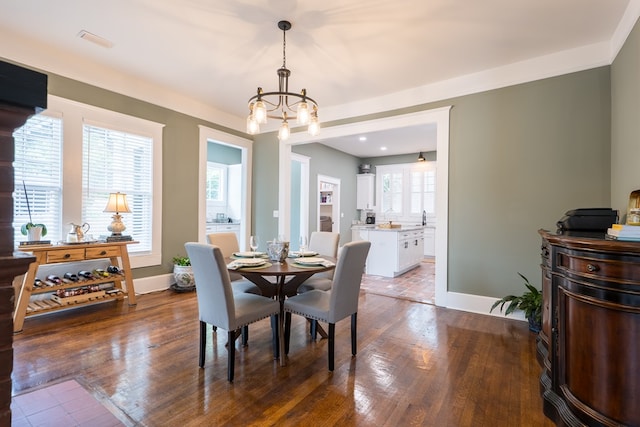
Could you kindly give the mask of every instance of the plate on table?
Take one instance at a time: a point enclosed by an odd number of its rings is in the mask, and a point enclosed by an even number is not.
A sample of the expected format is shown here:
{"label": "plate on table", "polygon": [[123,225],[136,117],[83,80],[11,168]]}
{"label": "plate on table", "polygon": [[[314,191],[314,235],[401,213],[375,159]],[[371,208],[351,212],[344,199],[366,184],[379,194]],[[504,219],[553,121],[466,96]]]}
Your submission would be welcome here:
{"label": "plate on table", "polygon": [[290,256],[295,257],[313,257],[318,255],[318,252],[312,251],[306,251],[302,252],[298,251],[294,251],[290,253]]}
{"label": "plate on table", "polygon": [[260,266],[266,263],[266,259],[256,258],[243,258],[245,259],[240,259],[233,262],[239,267],[251,267]]}
{"label": "plate on table", "polygon": [[264,252],[260,252],[246,251],[244,252],[236,252],[232,254],[236,257],[243,258],[247,258],[262,257],[266,255],[266,253]]}
{"label": "plate on table", "polygon": [[303,257],[302,258],[298,258],[295,262],[302,265],[314,265],[312,266],[319,265],[323,265],[326,261],[325,259],[316,257]]}

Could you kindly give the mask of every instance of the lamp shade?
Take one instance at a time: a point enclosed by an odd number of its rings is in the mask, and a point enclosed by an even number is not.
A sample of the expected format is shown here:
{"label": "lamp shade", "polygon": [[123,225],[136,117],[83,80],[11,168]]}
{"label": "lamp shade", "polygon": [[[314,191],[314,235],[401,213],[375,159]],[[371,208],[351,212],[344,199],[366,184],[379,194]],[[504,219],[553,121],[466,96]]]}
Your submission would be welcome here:
{"label": "lamp shade", "polygon": [[127,204],[126,198],[126,194],[118,192],[116,193],[110,193],[109,199],[107,205],[104,210],[104,212],[125,213],[130,213],[131,211]]}

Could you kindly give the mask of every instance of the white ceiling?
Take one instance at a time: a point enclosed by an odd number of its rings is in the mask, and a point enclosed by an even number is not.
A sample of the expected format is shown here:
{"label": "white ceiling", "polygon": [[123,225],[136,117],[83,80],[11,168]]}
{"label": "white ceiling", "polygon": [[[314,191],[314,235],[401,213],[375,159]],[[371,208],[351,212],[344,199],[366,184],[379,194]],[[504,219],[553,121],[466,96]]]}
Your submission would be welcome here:
{"label": "white ceiling", "polygon": [[[0,56],[17,61],[30,54],[34,62],[46,62],[46,69],[93,84],[100,84],[100,75],[111,74],[111,82],[146,82],[137,86],[151,91],[158,87],[175,95],[165,97],[167,107],[175,99],[183,97],[236,117],[247,115],[247,101],[259,85],[269,91],[277,88],[276,70],[282,65],[282,32],[276,27],[279,20],[288,19],[294,26],[287,34],[287,67],[291,69],[290,90],[296,92],[304,87],[320,105],[320,120],[326,111],[356,102],[369,100],[528,60],[591,46],[611,45],[628,6],[638,0],[325,0],[321,2],[294,0],[255,0],[233,1],[193,0],[56,0],[0,0]],[[395,149],[388,153],[430,151],[427,129],[384,136],[383,142],[370,134],[367,145],[357,141],[322,141],[363,158],[376,156],[382,142]],[[113,43],[113,47],[105,48],[76,37],[82,29],[105,38]]]}

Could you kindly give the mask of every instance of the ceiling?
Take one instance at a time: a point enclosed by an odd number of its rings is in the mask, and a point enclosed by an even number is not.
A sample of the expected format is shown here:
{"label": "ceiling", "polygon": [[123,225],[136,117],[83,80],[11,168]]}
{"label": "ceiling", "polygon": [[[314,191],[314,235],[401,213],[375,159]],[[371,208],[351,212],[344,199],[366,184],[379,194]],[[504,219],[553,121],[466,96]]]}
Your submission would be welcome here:
{"label": "ceiling", "polygon": [[[304,88],[320,105],[320,120],[327,111],[338,111],[341,106],[387,96],[527,60],[603,43],[610,44],[631,0],[325,0],[321,2],[294,0],[251,0],[237,1],[183,0],[179,1],[143,0],[76,1],[0,0],[0,56],[15,60],[26,51],[47,62],[47,70],[93,84],[100,84],[98,77],[110,72],[112,81],[145,82],[137,87],[157,88],[239,118],[247,116],[247,99],[261,86],[266,90],[277,90],[276,70],[282,65],[282,32],[276,27],[279,20],[288,19],[294,26],[287,34],[287,66],[292,72],[289,89],[296,92]],[[353,137],[343,141],[326,140],[321,142],[361,157],[378,156],[380,143],[388,145],[390,150],[380,155],[429,151],[431,129],[416,127],[400,133],[373,135],[364,143]],[[106,48],[77,37],[82,29],[109,40],[114,46]],[[171,104],[172,97],[166,95],[166,104]],[[18,49],[16,44],[23,44],[29,48]]]}

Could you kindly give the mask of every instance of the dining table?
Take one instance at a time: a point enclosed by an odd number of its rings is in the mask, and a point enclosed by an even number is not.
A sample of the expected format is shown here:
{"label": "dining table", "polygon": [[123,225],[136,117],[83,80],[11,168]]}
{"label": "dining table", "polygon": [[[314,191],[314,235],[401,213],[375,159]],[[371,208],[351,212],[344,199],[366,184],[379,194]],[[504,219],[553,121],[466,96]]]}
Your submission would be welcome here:
{"label": "dining table", "polygon": [[252,261],[246,265],[242,261],[254,258],[233,255],[226,260],[228,271],[238,273],[259,287],[263,296],[275,298],[279,301],[280,307],[278,319],[278,354],[281,366],[286,366],[285,357],[284,322],[285,322],[284,303],[286,298],[296,295],[298,287],[314,274],[335,269],[336,259],[328,256],[298,257],[294,256],[288,257],[281,261],[270,260],[265,254],[259,254],[258,258],[265,262]]}

